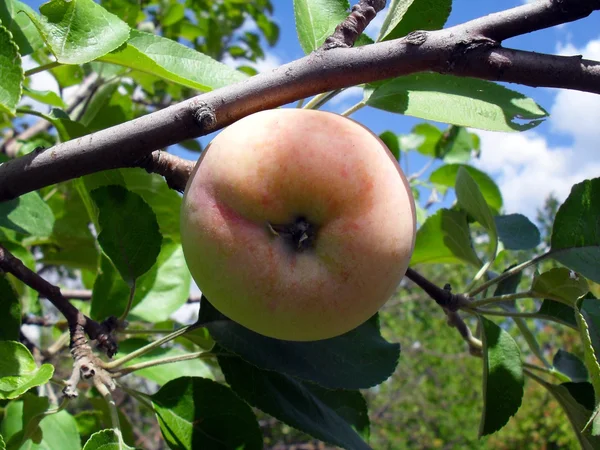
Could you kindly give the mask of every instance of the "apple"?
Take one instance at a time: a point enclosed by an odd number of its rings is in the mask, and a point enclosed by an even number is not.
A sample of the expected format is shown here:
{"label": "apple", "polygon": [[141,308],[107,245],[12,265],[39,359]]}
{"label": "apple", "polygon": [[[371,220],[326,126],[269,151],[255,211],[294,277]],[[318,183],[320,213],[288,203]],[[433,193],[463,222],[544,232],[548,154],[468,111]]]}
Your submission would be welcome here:
{"label": "apple", "polygon": [[315,110],[278,109],[255,113],[232,124],[215,137],[196,164],[186,187],[181,212],[181,239],[186,262],[194,279],[203,293],[218,310],[236,322],[262,335],[285,340],[308,341],[330,338],[347,332],[370,318],[392,296],[405,273],[414,247],[416,222],[414,202],[409,185],[397,162],[380,139],[359,123],[339,115]]}

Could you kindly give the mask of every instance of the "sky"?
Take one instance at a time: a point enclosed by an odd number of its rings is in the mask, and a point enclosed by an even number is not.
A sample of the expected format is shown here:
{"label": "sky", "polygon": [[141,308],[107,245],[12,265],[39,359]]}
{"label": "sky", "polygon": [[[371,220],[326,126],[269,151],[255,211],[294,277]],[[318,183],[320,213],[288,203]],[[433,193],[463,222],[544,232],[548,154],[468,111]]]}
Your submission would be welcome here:
{"label": "sky", "polygon": [[[565,199],[574,183],[600,175],[600,95],[546,88],[532,88],[516,85],[506,85],[511,88],[531,97],[550,113],[550,117],[538,127],[523,133],[504,133],[474,130],[481,137],[482,147],[481,157],[471,163],[490,174],[499,186],[503,196],[505,213],[522,213],[533,219],[549,193],[554,193],[561,201]],[[600,11],[585,19],[505,41],[504,46],[526,50],[567,55],[580,54],[589,59],[600,60]],[[267,71],[303,56],[296,34],[292,0],[273,0],[275,11],[274,16],[281,29],[280,40],[274,48],[267,48],[265,59],[256,64],[258,71]],[[478,17],[522,4],[528,0],[454,0],[452,12],[446,26],[455,25]],[[365,107],[351,116],[377,133],[390,130],[398,134],[405,134],[421,120]],[[326,108],[340,113],[362,99],[360,89],[349,89],[334,99]],[[403,159],[403,168],[408,175],[419,170],[428,161],[416,153]],[[56,89],[56,85],[48,74],[35,75],[32,88],[40,89]],[[376,37],[385,16],[386,7],[365,30],[372,37]],[[455,199],[451,191],[439,206],[448,206]],[[37,0],[24,0],[36,10],[44,2]],[[179,154],[192,158],[198,156],[179,150]],[[425,176],[439,166],[434,164]],[[444,124],[435,124],[443,130]],[[203,144],[207,143],[209,138],[203,138]]]}

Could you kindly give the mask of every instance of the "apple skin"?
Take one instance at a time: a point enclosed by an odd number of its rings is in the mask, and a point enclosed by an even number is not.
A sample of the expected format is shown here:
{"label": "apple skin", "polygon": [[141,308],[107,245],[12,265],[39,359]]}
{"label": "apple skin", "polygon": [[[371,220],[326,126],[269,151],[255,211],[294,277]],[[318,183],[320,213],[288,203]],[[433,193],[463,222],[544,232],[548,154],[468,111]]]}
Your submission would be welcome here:
{"label": "apple skin", "polygon": [[[351,330],[367,320],[392,296],[405,273],[414,247],[416,227],[414,200],[408,183],[398,164],[382,141],[373,133],[353,120],[329,112],[295,109],[280,109],[261,112],[245,117],[222,131],[205,150],[195,167],[186,187],[181,213],[181,239],[186,262],[195,281],[212,304],[226,316],[257,333],[282,340],[309,341],[330,338]],[[314,227],[303,251],[276,231],[278,225],[293,225],[300,217]]]}

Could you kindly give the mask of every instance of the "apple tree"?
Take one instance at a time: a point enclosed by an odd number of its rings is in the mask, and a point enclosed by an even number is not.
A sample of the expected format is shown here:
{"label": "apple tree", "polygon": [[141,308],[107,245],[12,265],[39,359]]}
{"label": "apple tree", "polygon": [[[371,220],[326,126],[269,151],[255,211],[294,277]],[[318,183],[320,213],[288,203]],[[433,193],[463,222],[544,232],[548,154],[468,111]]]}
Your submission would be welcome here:
{"label": "apple tree", "polygon": [[[559,404],[581,449],[600,448],[600,429],[600,177],[582,181],[543,223],[545,235],[527,217],[504,210],[501,193],[490,176],[470,164],[473,154],[482,151],[475,129],[516,133],[533,128],[548,116],[544,108],[506,83],[600,93],[600,62],[505,47],[508,39],[598,14],[600,0],[539,0],[444,29],[452,0],[391,0],[377,37],[362,32],[386,5],[386,0],[360,0],[351,7],[346,0],[293,0],[298,39],[306,56],[260,74],[255,64],[278,39],[279,29],[272,16],[276,2],[232,0],[50,0],[36,11],[20,0],[5,0],[0,6],[0,302],[5,313],[0,316],[0,449],[38,448],[91,449],[104,448],[259,449],[269,445],[272,419],[324,443],[347,449],[383,448],[371,429],[404,395],[393,375],[405,355],[418,363],[418,337],[402,334],[406,327],[431,336],[431,326],[417,326],[419,319],[441,313],[445,333],[461,341],[439,340],[439,353],[461,344],[469,361],[469,382],[479,379],[478,420],[468,423],[483,439],[518,420],[517,412],[531,404],[530,386],[540,387]],[[251,331],[222,314],[205,296],[190,294],[191,278],[183,253],[179,219],[183,193],[196,162],[173,154],[177,145],[203,156],[200,139],[252,114],[285,106],[318,110],[353,85],[362,88],[363,99],[340,114],[347,117],[366,107],[426,120],[411,130],[391,130],[379,135],[397,161],[416,151],[440,165],[432,174],[409,173],[419,227],[407,274],[384,309],[348,332],[332,338],[306,342],[277,340]],[[60,87],[57,92],[32,89],[31,76],[47,71]],[[423,197],[424,187],[435,193],[453,190],[457,200],[446,209]],[[451,357],[435,373],[463,372],[463,362]],[[426,423],[440,429],[443,413],[453,414],[450,404]],[[191,323],[181,318],[181,309],[199,310]],[[561,349],[549,356],[543,344],[549,339]],[[149,432],[159,428],[162,437],[158,441]],[[445,444],[443,432],[433,444]],[[411,384],[415,392],[425,385]]]}

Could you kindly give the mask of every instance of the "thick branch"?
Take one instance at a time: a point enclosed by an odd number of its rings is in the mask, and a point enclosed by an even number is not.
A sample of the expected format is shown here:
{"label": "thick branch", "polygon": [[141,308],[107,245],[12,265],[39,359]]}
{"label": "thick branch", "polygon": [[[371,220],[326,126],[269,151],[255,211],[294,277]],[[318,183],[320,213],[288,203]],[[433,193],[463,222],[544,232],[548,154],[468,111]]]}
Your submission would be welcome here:
{"label": "thick branch", "polygon": [[91,339],[98,339],[102,346],[111,357],[116,351],[116,345],[109,333],[113,330],[103,324],[102,325],[84,315],[65,298],[58,287],[53,285],[25,266],[21,261],[0,245],[0,270],[11,274],[49,300],[63,315],[69,324],[70,328],[78,326],[82,327]]}
{"label": "thick branch", "polygon": [[[428,71],[536,86],[565,88],[600,93],[600,63],[575,57],[563,57],[501,48],[490,38],[482,39],[480,32],[488,29],[491,20],[489,16],[447,29],[429,32],[415,32],[404,38],[357,48],[338,48],[317,51],[301,59],[235,84],[207,93],[126,123],[57,145],[42,152],[29,154],[0,165],[0,201],[5,201],[45,186],[103,170],[132,166],[154,151],[182,141],[211,133],[255,112],[276,107],[323,92],[417,72]],[[492,15],[495,28],[502,29],[523,7]],[[562,0],[561,5],[579,4],[581,0]],[[593,9],[600,8],[597,0],[590,4]],[[531,31],[521,25],[519,31]]]}
{"label": "thick branch", "polygon": [[476,34],[499,43],[506,39],[535,31],[578,20],[588,16],[595,10],[600,9],[600,0],[546,0],[531,2],[515,8],[486,16],[478,20],[477,26],[472,27],[472,33]]}

